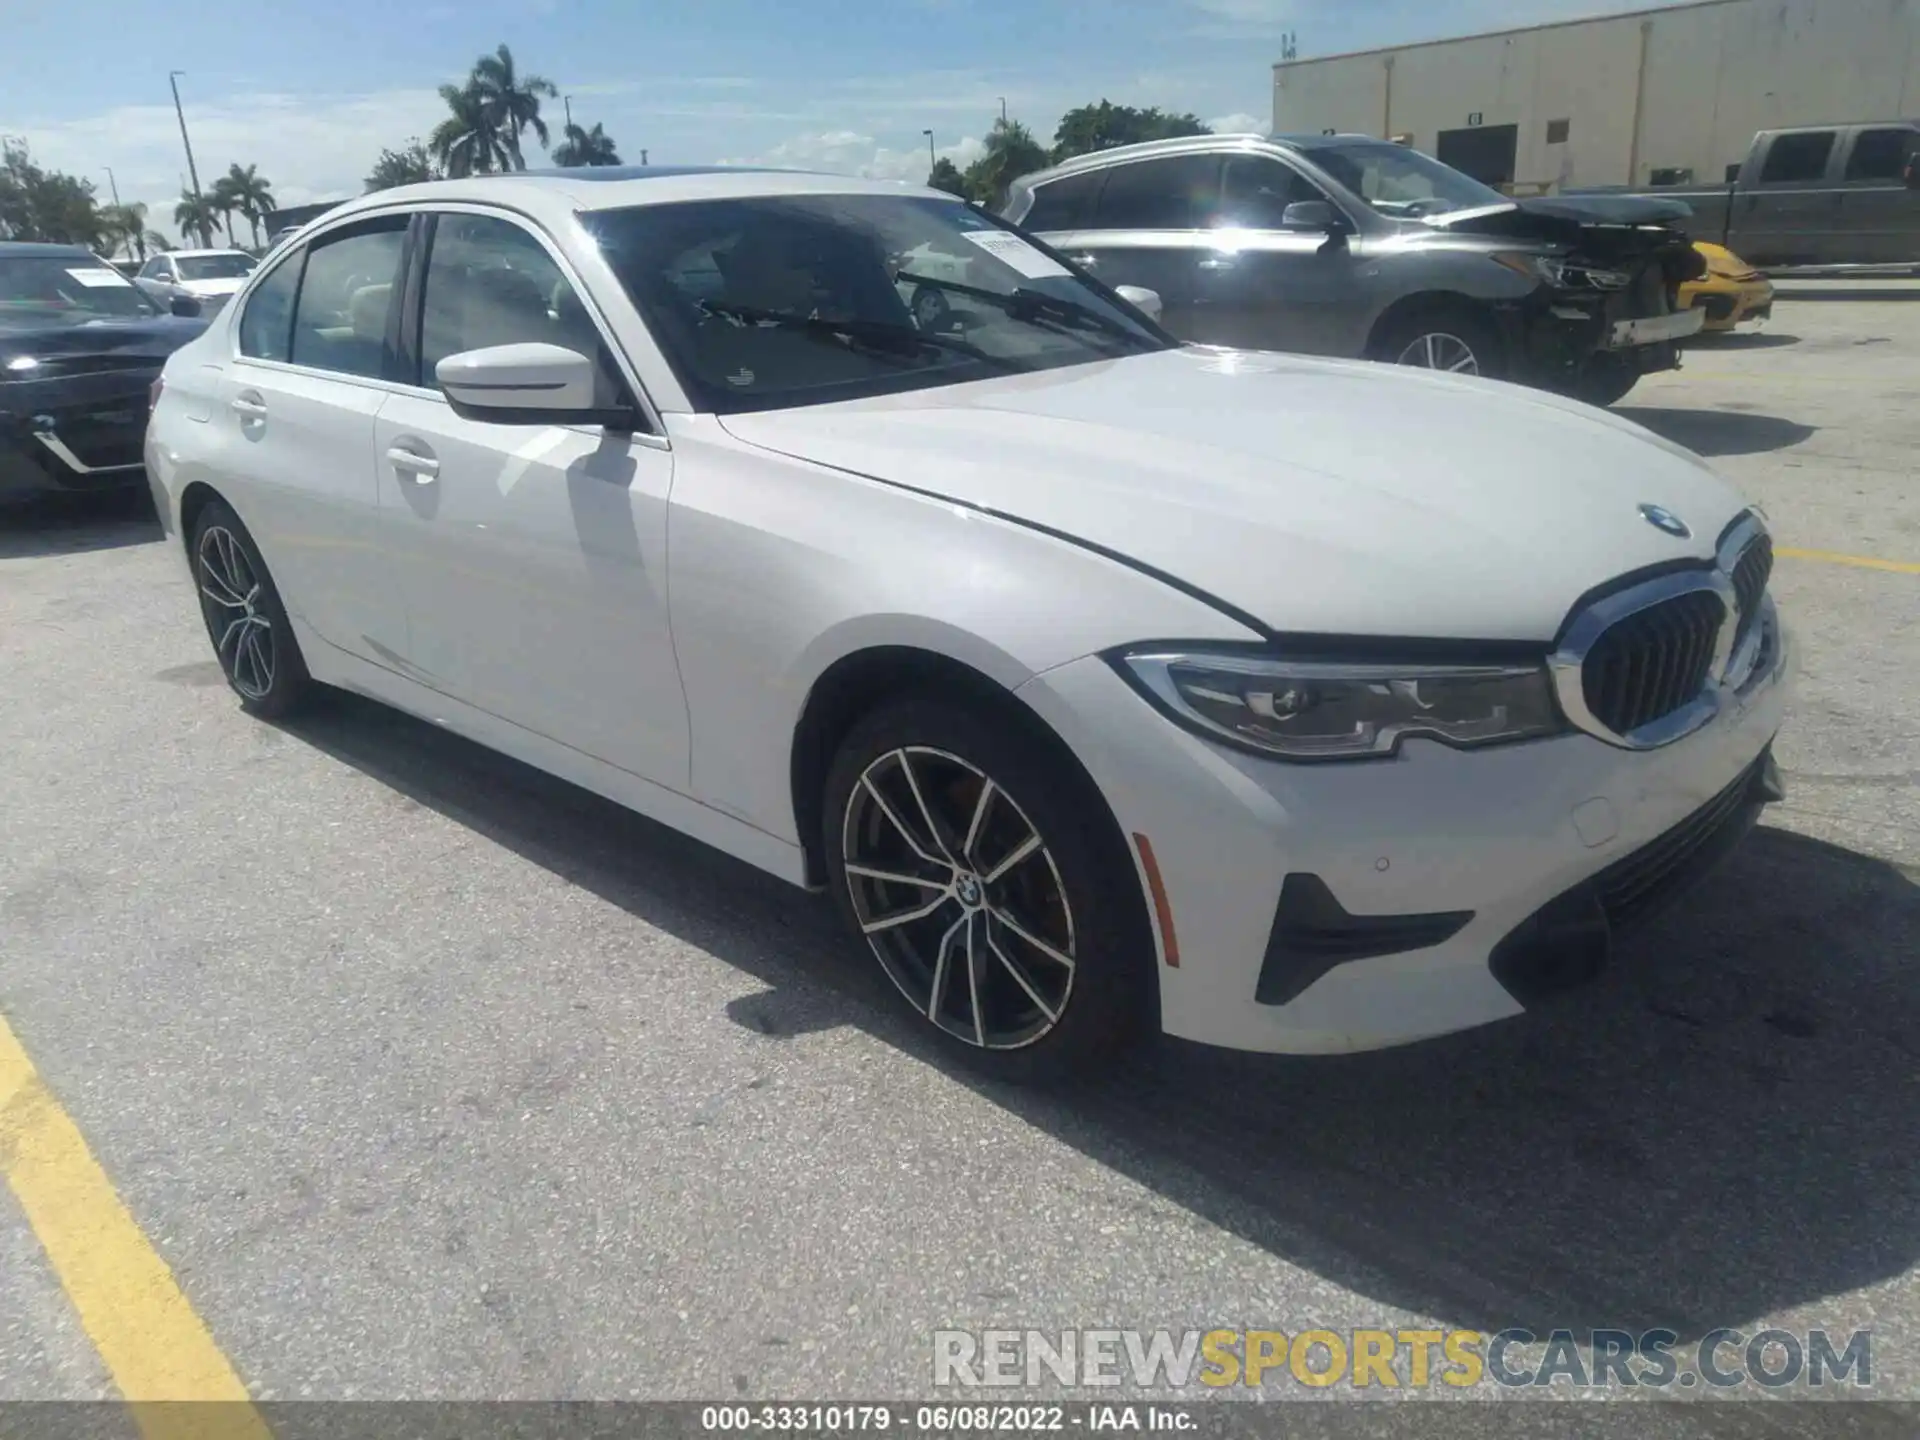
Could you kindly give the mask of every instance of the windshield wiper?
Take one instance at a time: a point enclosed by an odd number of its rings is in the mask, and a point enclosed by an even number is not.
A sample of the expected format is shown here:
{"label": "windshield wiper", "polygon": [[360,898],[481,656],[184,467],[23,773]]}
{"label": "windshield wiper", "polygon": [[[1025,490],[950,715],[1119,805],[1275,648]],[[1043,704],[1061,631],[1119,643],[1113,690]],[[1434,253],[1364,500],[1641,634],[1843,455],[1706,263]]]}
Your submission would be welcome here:
{"label": "windshield wiper", "polygon": [[897,279],[984,300],[1004,310],[1015,319],[1030,320],[1041,312],[1048,312],[1044,317],[1076,328],[1097,330],[1137,344],[1144,338],[1134,329],[1078,300],[1054,295],[1024,286],[1009,292],[998,292],[941,277],[927,276],[903,270],[897,273]]}
{"label": "windshield wiper", "polygon": [[905,356],[916,347],[962,354],[1003,370],[1017,369],[1011,362],[960,339],[878,321],[840,320],[750,306],[705,298],[697,303],[704,311],[720,317],[733,318],[751,324],[769,324],[829,338],[842,338],[858,342],[883,353]]}

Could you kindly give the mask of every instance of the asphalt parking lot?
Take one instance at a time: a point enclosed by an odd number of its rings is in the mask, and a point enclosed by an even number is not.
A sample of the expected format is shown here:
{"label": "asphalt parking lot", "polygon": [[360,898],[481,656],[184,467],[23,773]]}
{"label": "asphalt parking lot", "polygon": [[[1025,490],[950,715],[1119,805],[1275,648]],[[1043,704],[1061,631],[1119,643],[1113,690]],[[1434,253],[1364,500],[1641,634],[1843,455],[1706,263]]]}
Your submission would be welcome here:
{"label": "asphalt parking lot", "polygon": [[[1102,1092],[1041,1096],[978,1085],[931,1062],[823,904],[597,800],[403,717],[348,698],[282,728],[245,719],[219,680],[179,557],[140,510],[123,506],[0,518],[0,1013],[225,1359],[255,1398],[864,1398],[926,1395],[936,1328],[1473,1328],[1872,1329],[1874,1394],[1920,1399],[1920,441],[1920,282],[1788,282],[1767,331],[1700,345],[1682,372],[1645,383],[1620,411],[1700,452],[1766,508],[1783,551],[1773,582],[1801,645],[1800,689],[1777,747],[1790,796],[1690,906],[1633,946],[1598,984],[1543,1014],[1403,1051],[1326,1060],[1249,1057],[1168,1045]],[[104,1398],[141,1337],[102,1350],[101,1325],[21,1203],[0,1188],[0,1398]],[[0,1108],[0,1162],[21,1123]]]}

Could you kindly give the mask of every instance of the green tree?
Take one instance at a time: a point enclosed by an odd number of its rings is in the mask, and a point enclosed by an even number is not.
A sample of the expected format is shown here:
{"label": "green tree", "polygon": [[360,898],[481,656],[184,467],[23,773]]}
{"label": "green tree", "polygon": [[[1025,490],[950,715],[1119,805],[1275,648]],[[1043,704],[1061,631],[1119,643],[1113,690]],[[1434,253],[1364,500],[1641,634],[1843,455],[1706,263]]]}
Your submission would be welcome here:
{"label": "green tree", "polygon": [[427,149],[418,139],[411,139],[402,150],[383,149],[364,183],[368,193],[407,184],[420,183],[441,178],[441,173]]}
{"label": "green tree", "polygon": [[952,160],[941,156],[933,165],[926,183],[929,187],[945,191],[958,196],[964,196],[968,193],[965,178]]}
{"label": "green tree", "polygon": [[468,85],[479,97],[483,109],[510,156],[513,170],[525,169],[519,137],[531,127],[543,148],[549,145],[549,131],[540,113],[540,97],[554,98],[559,93],[551,81],[536,75],[519,76],[510,48],[502,42],[493,54],[480,57],[475,64]]}
{"label": "green tree", "polygon": [[471,85],[464,87],[442,84],[440,93],[451,114],[433,130],[428,142],[433,155],[446,175],[456,178],[511,168],[511,156],[491,118],[482,97]]}
{"label": "green tree", "polygon": [[110,251],[124,249],[128,257],[144,260],[146,256],[146,238],[149,233],[146,224],[147,207],[138,201],[101,207],[99,211],[102,241]]}
{"label": "green tree", "polygon": [[224,227],[229,248],[234,248],[236,243],[233,231],[233,218],[238,209],[238,201],[226,176],[217,178],[205,193],[208,204],[219,217]]}
{"label": "green tree", "polygon": [[260,222],[275,208],[277,203],[269,182],[259,174],[255,165],[242,166],[234,162],[226,174],[217,181],[214,188],[227,207],[229,236],[231,240],[231,214],[236,212],[249,222],[255,250],[260,246]]}
{"label": "green tree", "polygon": [[1139,108],[1112,104],[1104,98],[1096,104],[1083,105],[1065,113],[1058,124],[1051,158],[1055,163],[1077,155],[1147,141],[1212,133],[1209,128],[1193,114],[1170,114],[1155,107]]}
{"label": "green tree", "polygon": [[1012,182],[1023,175],[1045,167],[1048,162],[1047,153],[1024,124],[1018,121],[996,120],[985,140],[985,153],[967,169],[963,178],[968,196],[990,207],[998,207],[1005,199]]}
{"label": "green tree", "polygon": [[83,245],[97,250],[105,243],[105,227],[92,183],[61,172],[45,170],[34,162],[24,142],[7,141],[0,149],[0,238]]}
{"label": "green tree", "polygon": [[568,167],[577,166],[614,166],[622,163],[612,139],[605,132],[600,122],[588,130],[569,121],[564,128],[562,142],[552,150],[552,158],[557,165]]}
{"label": "green tree", "polygon": [[184,238],[195,233],[199,235],[203,248],[212,248],[214,226],[221,213],[218,204],[207,194],[196,194],[184,188],[173,212],[175,223]]}

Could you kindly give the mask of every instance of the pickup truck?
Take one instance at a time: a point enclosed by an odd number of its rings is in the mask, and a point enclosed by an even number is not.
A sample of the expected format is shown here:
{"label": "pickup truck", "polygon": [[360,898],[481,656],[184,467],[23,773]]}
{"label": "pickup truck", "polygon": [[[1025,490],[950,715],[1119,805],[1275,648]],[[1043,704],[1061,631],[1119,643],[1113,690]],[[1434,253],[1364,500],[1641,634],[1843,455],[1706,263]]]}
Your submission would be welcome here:
{"label": "pickup truck", "polygon": [[1566,193],[1643,195],[1684,202],[1694,213],[1686,228],[1692,238],[1718,244],[1761,267],[1857,264],[1920,264],[1920,119],[1765,130],[1757,133],[1745,161],[1729,168],[1723,186],[1663,185],[1641,191],[1622,186]]}

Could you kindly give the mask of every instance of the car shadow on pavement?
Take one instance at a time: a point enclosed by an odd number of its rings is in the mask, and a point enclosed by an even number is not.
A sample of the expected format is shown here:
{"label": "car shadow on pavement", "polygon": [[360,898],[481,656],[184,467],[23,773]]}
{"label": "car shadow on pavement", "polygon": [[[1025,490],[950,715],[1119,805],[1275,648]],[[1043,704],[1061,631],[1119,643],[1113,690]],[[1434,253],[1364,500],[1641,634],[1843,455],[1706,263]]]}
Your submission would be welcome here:
{"label": "car shadow on pavement", "polygon": [[0,560],[110,549],[149,543],[164,537],[146,490],[109,492],[96,495],[61,496],[14,505],[0,506]]}
{"label": "car shadow on pavement", "polygon": [[1702,352],[1786,348],[1800,343],[1800,336],[1776,331],[1732,331],[1726,332],[1701,333],[1689,339],[1685,347],[1687,353]]}
{"label": "car shadow on pavement", "polygon": [[1776,292],[1776,303],[1799,303],[1808,301],[1873,303],[1907,301],[1920,301],[1920,286],[1870,287],[1844,282],[1822,282],[1818,285],[1807,284]]}
{"label": "car shadow on pavement", "polygon": [[727,1006],[734,1022],[775,1038],[852,1024],[928,1062],[1081,1152],[1270,1253],[1366,1296],[1467,1328],[1670,1327],[1686,1339],[1903,1275],[1920,1251],[1920,981],[1910,964],[1911,936],[1920,933],[1920,879],[1880,860],[1764,825],[1681,911],[1624,947],[1596,984],[1517,1020],[1402,1049],[1341,1057],[1257,1057],[1166,1040],[1115,1078],[1062,1091],[1024,1091],[972,1078],[897,1011],[878,970],[840,930],[828,904],[571,786],[367,701],[343,697],[285,729],[374,779],[759,979],[767,990]]}
{"label": "car shadow on pavement", "polygon": [[1788,449],[1810,438],[1818,428],[1774,416],[1732,408],[1707,410],[1620,405],[1613,412],[1703,456],[1744,455]]}

